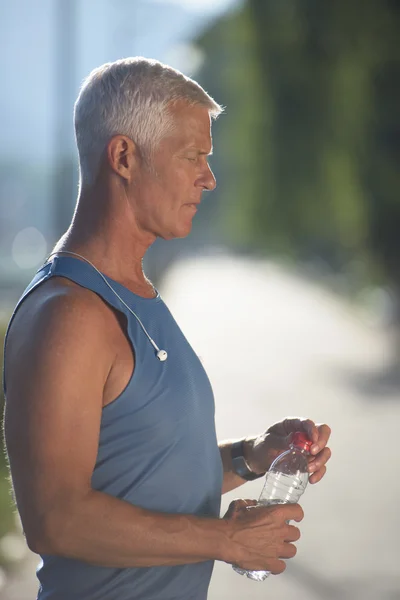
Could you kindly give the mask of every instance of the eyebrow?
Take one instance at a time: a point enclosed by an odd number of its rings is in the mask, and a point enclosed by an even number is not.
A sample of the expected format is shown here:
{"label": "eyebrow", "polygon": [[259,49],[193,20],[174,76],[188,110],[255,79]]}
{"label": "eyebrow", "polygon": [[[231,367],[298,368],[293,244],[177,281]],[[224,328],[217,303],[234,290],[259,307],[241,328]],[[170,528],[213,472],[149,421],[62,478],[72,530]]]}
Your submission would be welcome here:
{"label": "eyebrow", "polygon": [[188,150],[187,151],[197,152],[198,156],[199,155],[211,156],[213,153],[213,147],[210,152],[202,151],[194,147],[190,147],[186,149]]}
{"label": "eyebrow", "polygon": [[187,146],[185,150],[188,151],[197,152],[198,155],[202,155],[211,156],[213,153],[213,147],[211,147],[211,151],[209,152],[204,151],[199,149],[198,147],[194,146],[190,145],[192,146]]}

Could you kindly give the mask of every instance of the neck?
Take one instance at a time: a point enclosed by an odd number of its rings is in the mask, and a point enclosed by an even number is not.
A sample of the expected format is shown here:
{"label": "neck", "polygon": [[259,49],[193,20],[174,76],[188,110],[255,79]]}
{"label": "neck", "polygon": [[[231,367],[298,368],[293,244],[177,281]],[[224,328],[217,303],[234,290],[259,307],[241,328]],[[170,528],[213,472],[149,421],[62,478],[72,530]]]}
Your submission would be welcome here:
{"label": "neck", "polygon": [[103,185],[100,189],[94,188],[82,191],[79,197],[74,215],[70,227],[55,246],[54,252],[63,250],[77,253],[88,259],[101,271],[125,285],[149,285],[143,271],[143,259],[147,250],[155,240],[155,236],[141,230],[125,197],[121,194],[111,194]]}

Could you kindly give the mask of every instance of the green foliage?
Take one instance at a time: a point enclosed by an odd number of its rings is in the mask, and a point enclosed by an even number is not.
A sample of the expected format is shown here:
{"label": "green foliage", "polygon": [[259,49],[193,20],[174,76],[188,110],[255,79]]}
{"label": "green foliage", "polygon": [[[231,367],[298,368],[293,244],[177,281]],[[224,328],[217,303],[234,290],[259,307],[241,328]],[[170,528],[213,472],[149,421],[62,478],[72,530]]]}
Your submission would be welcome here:
{"label": "green foliage", "polygon": [[[208,31],[203,38],[203,44],[212,58],[207,63],[207,67],[201,75],[202,83],[209,89],[219,102],[226,106],[226,114],[221,117],[213,127],[217,150],[216,156],[221,157],[216,167],[217,179],[223,179],[223,186],[216,193],[222,207],[222,235],[229,237],[233,235],[238,245],[246,244],[253,229],[252,215],[254,211],[253,203],[259,198],[260,193],[257,175],[258,169],[262,168],[261,161],[265,161],[267,152],[266,147],[258,163],[253,151],[261,118],[266,127],[270,119],[267,105],[262,106],[260,66],[257,60],[255,42],[254,25],[249,11],[244,9],[239,18],[230,18]],[[242,210],[243,204],[252,208],[247,211]],[[230,210],[224,210],[227,205]]]}
{"label": "green foliage", "polygon": [[[0,443],[1,447],[0,456],[0,538],[7,532],[15,529],[15,518],[14,520],[15,506],[12,497],[11,490],[11,486],[9,478],[9,474],[3,440],[3,427],[2,423],[3,419],[4,401],[3,387],[1,384],[0,389],[0,413],[1,417],[0,422]],[[0,325],[0,364],[3,365],[3,353],[4,343],[5,325]]]}
{"label": "green foliage", "polygon": [[[222,21],[203,38],[203,45],[210,55],[209,66],[203,76],[211,93],[220,99],[219,90],[213,87],[213,80],[223,81],[224,97],[228,115],[214,137],[222,160],[220,178],[224,179],[220,212],[229,242],[271,253],[279,253],[302,259],[321,258],[331,269],[339,271],[357,263],[368,267],[369,278],[383,277],[395,284],[400,285],[400,237],[397,230],[400,220],[400,45],[397,40],[400,27],[400,3],[393,2],[337,0],[333,3],[308,0],[290,0],[285,2],[249,0],[245,8]],[[219,54],[217,67],[213,60]]]}

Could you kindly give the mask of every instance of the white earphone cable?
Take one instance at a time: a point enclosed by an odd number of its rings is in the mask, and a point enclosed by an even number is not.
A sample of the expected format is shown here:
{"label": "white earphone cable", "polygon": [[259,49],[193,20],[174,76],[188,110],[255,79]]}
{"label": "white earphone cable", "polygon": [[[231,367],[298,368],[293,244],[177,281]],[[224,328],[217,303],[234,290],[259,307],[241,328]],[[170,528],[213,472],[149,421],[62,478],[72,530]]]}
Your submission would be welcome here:
{"label": "white earphone cable", "polygon": [[137,320],[143,331],[154,348],[157,352],[157,358],[162,362],[166,360],[168,356],[167,352],[164,350],[160,350],[157,345],[148,333],[141,320],[136,314],[125,302],[115,290],[107,280],[103,274],[90,260],[79,254],[74,252],[68,251],[59,250],[52,253],[48,256],[44,264],[47,264],[52,256],[59,254],[66,254],[74,256],[79,258],[91,265],[94,270],[101,276],[103,280],[106,284],[119,300]]}

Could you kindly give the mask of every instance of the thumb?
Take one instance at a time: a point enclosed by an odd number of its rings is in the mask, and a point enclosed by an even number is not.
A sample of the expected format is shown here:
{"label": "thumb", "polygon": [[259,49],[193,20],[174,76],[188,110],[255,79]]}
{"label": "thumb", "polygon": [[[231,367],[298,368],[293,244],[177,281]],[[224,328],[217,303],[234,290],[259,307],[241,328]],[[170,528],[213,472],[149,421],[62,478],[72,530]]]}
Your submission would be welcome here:
{"label": "thumb", "polygon": [[258,501],[251,499],[235,499],[230,503],[227,511],[223,518],[232,518],[234,514],[236,514],[247,507],[252,506],[256,506]]}

